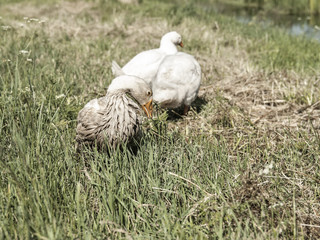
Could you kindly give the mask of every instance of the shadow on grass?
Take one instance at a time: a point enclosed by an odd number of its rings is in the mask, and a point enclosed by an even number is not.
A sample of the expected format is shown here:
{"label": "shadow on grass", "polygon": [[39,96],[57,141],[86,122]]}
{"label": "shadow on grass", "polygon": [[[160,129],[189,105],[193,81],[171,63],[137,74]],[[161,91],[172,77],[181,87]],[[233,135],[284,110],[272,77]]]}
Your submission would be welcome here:
{"label": "shadow on grass", "polygon": [[[168,110],[168,120],[173,121],[181,119],[184,117],[183,113],[184,107],[178,107],[180,108],[172,109]],[[201,97],[197,97],[195,101],[192,103],[191,107],[196,113],[200,113],[205,105],[207,104],[207,100],[204,99],[206,98]],[[190,115],[190,111],[189,109],[189,113]]]}
{"label": "shadow on grass", "polygon": [[129,155],[136,156],[141,147],[141,141],[136,139],[133,139],[129,142],[120,143],[115,147],[110,146],[107,141],[103,146],[100,146],[95,143],[76,143],[75,148],[75,155],[77,159],[81,158],[85,160],[86,166],[91,160],[96,159],[97,155],[102,155],[108,159],[109,159],[116,155],[120,156],[121,155]]}

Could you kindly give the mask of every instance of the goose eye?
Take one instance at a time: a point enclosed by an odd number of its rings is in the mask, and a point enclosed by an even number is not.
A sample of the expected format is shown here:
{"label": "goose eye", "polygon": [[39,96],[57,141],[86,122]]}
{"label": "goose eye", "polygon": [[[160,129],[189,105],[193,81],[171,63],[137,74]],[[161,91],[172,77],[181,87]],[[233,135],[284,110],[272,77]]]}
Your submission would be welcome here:
{"label": "goose eye", "polygon": [[151,91],[148,91],[147,94],[147,96],[151,96]]}

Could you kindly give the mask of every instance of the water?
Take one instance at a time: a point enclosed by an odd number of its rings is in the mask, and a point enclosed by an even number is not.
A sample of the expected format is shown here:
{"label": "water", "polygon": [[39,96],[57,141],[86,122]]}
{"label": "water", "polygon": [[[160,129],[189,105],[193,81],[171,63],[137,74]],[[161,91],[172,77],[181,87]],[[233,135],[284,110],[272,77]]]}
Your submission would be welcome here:
{"label": "water", "polygon": [[299,36],[302,35],[320,41],[320,16],[293,15],[285,15],[281,14],[269,13],[260,8],[254,7],[245,7],[237,6],[221,3],[214,3],[213,7],[215,12],[234,17],[240,22],[247,24],[256,23],[260,24],[266,27],[271,26],[275,26],[286,29],[289,33],[295,36]]}

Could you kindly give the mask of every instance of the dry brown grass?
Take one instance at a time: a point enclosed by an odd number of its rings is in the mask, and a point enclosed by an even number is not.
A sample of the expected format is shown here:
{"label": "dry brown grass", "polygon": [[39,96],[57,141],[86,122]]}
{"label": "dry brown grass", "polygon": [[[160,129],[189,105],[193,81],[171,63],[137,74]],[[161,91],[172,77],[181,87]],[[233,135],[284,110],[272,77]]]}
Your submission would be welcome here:
{"label": "dry brown grass", "polygon": [[[3,11],[5,14],[4,19],[8,16],[15,16],[15,18],[10,20],[9,24],[13,27],[20,30],[18,31],[22,34],[26,33],[23,29],[27,31],[32,30],[43,30],[46,34],[52,38],[58,38],[62,36],[67,36],[73,39],[82,40],[96,38],[102,34],[106,35],[114,29],[116,23],[103,24],[97,11],[93,8],[94,4],[83,1],[79,1],[71,2],[63,1],[56,4],[50,4],[38,5],[22,3],[4,5]],[[40,24],[42,28],[38,28]],[[86,19],[88,17],[91,19]]]}

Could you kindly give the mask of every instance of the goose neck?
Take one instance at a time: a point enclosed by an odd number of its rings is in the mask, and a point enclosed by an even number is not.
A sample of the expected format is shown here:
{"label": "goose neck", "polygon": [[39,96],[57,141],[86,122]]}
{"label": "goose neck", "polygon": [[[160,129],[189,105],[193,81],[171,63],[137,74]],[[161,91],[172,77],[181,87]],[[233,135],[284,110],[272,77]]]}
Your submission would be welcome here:
{"label": "goose neck", "polygon": [[178,52],[176,45],[172,42],[167,39],[162,39],[160,45],[160,50],[166,53],[167,54],[174,54]]}

